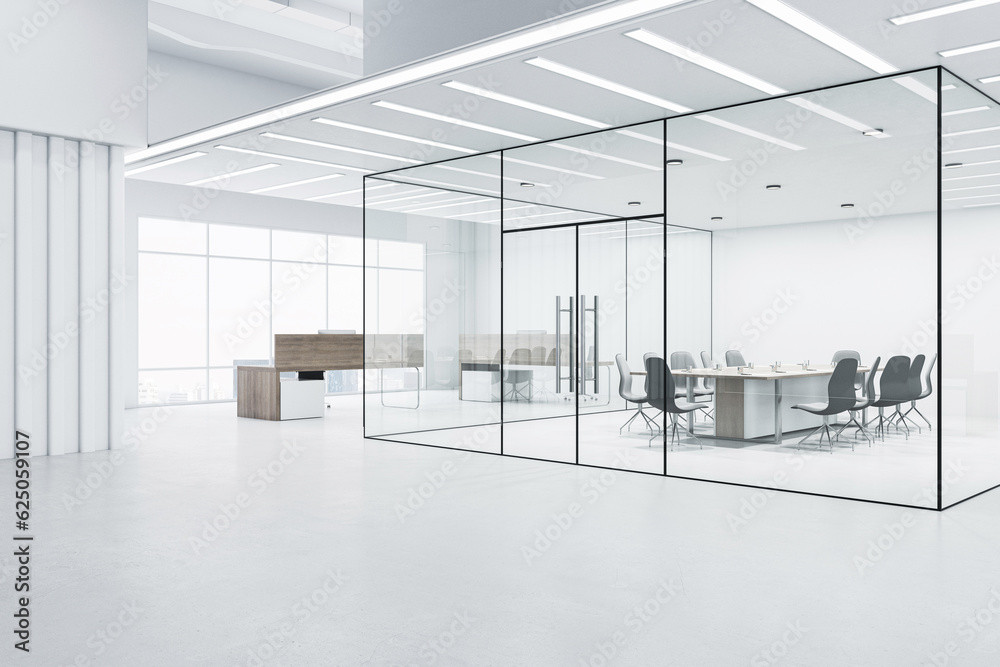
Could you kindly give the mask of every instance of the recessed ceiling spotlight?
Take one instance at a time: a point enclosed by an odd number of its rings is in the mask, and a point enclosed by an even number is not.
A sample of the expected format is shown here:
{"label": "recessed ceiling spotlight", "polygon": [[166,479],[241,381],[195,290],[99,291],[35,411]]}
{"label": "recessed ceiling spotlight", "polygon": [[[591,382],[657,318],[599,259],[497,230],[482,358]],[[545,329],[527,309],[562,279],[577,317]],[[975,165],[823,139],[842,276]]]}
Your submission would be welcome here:
{"label": "recessed ceiling spotlight", "polygon": [[780,190],[782,186],[778,184],[770,184],[772,185],[767,185],[766,188],[768,190]]}
{"label": "recessed ceiling spotlight", "polygon": [[683,164],[683,160],[674,158],[675,159],[669,159],[666,161],[666,165],[673,166],[678,166]]}
{"label": "recessed ceiling spotlight", "polygon": [[885,132],[880,128],[874,128],[867,130],[863,131],[863,136],[874,137],[880,136]]}
{"label": "recessed ceiling spotlight", "polygon": [[944,165],[944,168],[948,169],[952,169],[959,168],[963,166],[963,163],[957,162],[955,163],[948,163]]}
{"label": "recessed ceiling spotlight", "polygon": [[641,204],[641,202],[637,201],[630,201],[629,203],[628,201],[628,206],[640,206]]}
{"label": "recessed ceiling spotlight", "polygon": [[855,208],[853,203],[845,203],[840,205],[842,206],[840,207],[847,209]]}
{"label": "recessed ceiling spotlight", "polygon": [[534,187],[535,184],[530,182],[521,182],[520,185],[522,187],[529,188]]}
{"label": "recessed ceiling spotlight", "polygon": [[722,221],[724,217],[720,216],[714,216],[710,218],[713,221]]}

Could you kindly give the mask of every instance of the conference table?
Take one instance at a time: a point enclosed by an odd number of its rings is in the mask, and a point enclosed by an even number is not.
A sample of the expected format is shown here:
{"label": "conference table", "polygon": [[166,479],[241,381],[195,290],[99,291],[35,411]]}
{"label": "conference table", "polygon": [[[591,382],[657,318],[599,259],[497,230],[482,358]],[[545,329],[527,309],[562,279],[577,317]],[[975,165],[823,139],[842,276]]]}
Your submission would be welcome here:
{"label": "conference table", "polygon": [[[687,402],[695,403],[695,381],[699,378],[715,380],[715,435],[710,437],[741,440],[765,437],[770,434],[762,433],[760,419],[762,409],[773,402],[772,414],[773,442],[781,444],[786,420],[792,417],[794,430],[812,427],[816,418],[805,411],[797,411],[795,415],[788,414],[785,399],[789,393],[795,397],[795,403],[827,402],[828,397],[826,386],[835,366],[831,364],[812,364],[806,369],[801,363],[774,368],[768,365],[759,368],[737,367],[681,369],[670,371],[678,384],[683,377],[686,384]],[[693,419],[689,414],[688,431],[693,435]],[[866,374],[871,367],[859,366],[858,373]],[[645,371],[632,371],[630,375],[645,376]],[[772,384],[771,390],[767,390],[767,382]]]}

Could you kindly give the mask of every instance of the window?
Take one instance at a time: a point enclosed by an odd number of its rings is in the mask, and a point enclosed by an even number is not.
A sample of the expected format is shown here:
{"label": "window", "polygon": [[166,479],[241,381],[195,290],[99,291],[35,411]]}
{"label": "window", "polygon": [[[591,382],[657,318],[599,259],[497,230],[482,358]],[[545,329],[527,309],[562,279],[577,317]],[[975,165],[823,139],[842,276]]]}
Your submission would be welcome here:
{"label": "window", "polygon": [[[382,312],[369,312],[369,332],[392,329],[392,333],[422,333],[423,311],[424,289],[423,244],[389,241],[368,244],[367,267],[363,239],[307,232],[157,219],[140,218],[138,225],[139,270],[138,359],[139,404],[153,404],[235,400],[235,365],[270,364],[274,333],[305,333],[326,329],[364,331],[363,275],[393,293],[398,308],[387,308],[390,299],[382,300]],[[360,370],[328,372],[328,393],[353,392],[360,390]]]}

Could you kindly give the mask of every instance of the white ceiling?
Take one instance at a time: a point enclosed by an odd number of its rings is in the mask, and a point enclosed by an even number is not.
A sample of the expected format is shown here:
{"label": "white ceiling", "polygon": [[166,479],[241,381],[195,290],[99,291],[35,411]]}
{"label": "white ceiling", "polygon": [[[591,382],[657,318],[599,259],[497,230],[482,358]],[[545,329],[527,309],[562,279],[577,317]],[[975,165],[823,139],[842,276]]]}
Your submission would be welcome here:
{"label": "white ceiling", "polygon": [[[269,191],[262,194],[358,206],[363,174],[522,145],[530,139],[549,139],[676,115],[662,107],[524,63],[536,55],[697,111],[773,97],[757,89],[627,37],[624,33],[641,27],[791,93],[875,77],[876,72],[743,0],[713,0],[690,3],[538,48],[252,130],[129,165],[129,170],[200,150],[208,155],[138,173],[133,177],[177,184],[220,177],[208,186],[246,192],[337,174],[342,176]],[[817,115],[790,136],[805,152],[781,148],[760,172],[783,180],[780,194],[749,186],[739,196],[720,200],[716,189],[690,210],[668,212],[691,222],[720,214],[726,224],[737,219],[740,206],[765,195],[783,197],[788,217],[814,202],[821,183],[839,212],[841,202],[862,205],[876,195],[875,180],[923,149],[926,139],[914,124],[924,99],[891,79],[807,99],[860,122],[887,129],[890,138],[864,138],[859,130]],[[578,151],[594,149],[593,136],[507,153],[548,168],[505,162],[505,196],[613,215],[649,215],[662,183],[659,144],[612,132],[598,151],[619,161]],[[787,0],[790,5],[904,72],[941,64],[988,94],[1000,95],[1000,83],[979,83],[977,79],[1000,75],[1000,48],[943,58],[937,52],[996,40],[1000,3],[898,27],[886,21],[898,13],[896,0]],[[669,148],[668,157],[684,158],[684,166],[670,168],[671,186],[686,187],[685,178],[724,179],[765,142],[692,117],[674,122],[667,141],[713,153],[716,159]],[[770,104],[722,110],[712,116],[774,136],[783,136],[782,118],[800,109],[785,99]],[[496,190],[496,179],[434,166],[398,174],[445,182],[475,194]],[[956,80],[942,96],[944,111],[996,104]],[[945,117],[944,132],[1000,125],[1000,109]],[[1000,171],[1000,162],[945,171],[945,178],[972,177],[954,182],[954,187],[1000,184],[1000,178],[973,178]],[[946,140],[945,151],[1000,144],[1000,131],[955,136]],[[548,108],[528,109],[441,85],[453,81],[482,88]],[[892,212],[924,210],[934,203],[916,186]],[[945,156],[965,164],[1000,160],[1000,147]],[[374,105],[377,100],[478,124],[470,127]],[[460,164],[460,168],[499,176],[501,161],[485,156]],[[998,197],[944,202],[949,207],[1000,201],[999,187],[962,191],[971,196],[998,191]],[[774,198],[760,200],[760,220],[745,217],[739,224],[780,223],[766,208]],[[320,118],[400,136],[386,136],[313,121]],[[264,131],[331,145],[313,145],[260,135]],[[658,140],[662,125],[631,129]],[[187,0],[164,0],[163,12],[165,16]],[[380,191],[387,196],[415,188],[396,185]],[[274,155],[227,151],[219,145],[261,151]],[[622,193],[611,211],[606,203],[617,188]],[[246,174],[226,176],[266,164],[278,165]],[[927,0],[921,10],[955,3]],[[487,211],[489,204],[473,201],[468,210]],[[551,110],[577,115],[575,120],[552,116]],[[533,188],[519,188],[518,178],[538,184]],[[448,209],[427,211],[426,215],[452,215]],[[427,198],[432,201],[457,196],[444,193]],[[813,169],[810,181],[803,178],[803,168]],[[621,160],[653,165],[650,169]],[[498,129],[521,138],[496,134]]]}

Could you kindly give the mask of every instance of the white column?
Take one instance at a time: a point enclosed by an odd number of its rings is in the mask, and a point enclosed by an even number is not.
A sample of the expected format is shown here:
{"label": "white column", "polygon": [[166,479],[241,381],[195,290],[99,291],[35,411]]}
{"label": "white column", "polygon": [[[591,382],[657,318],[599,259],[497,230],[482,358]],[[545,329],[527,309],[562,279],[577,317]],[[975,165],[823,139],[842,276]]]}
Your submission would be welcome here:
{"label": "white column", "polygon": [[11,458],[14,450],[12,438],[15,428],[15,380],[16,376],[15,345],[15,207],[14,133],[0,130],[0,396],[9,398],[0,401],[0,432],[8,436],[0,439],[0,458]]}
{"label": "white column", "polygon": [[99,448],[96,438],[97,434],[95,394],[98,390],[96,365],[97,345],[96,314],[86,304],[86,300],[94,295],[96,282],[95,253],[96,238],[95,167],[94,143],[80,142],[80,212],[79,217],[80,249],[79,284],[81,308],[80,319],[80,399],[79,403],[80,452],[92,452]]}
{"label": "white column", "polygon": [[124,357],[126,346],[124,327],[125,293],[126,284],[124,247],[125,241],[124,192],[124,150],[119,147],[111,147],[109,157],[109,261],[111,287],[109,317],[109,342],[110,348],[109,371],[109,415],[110,449],[122,446],[121,438],[124,431],[125,389],[123,385],[125,364]]}
{"label": "white column", "polygon": [[51,355],[48,336],[48,189],[48,137],[32,136],[32,168],[30,176],[32,183],[32,198],[31,271],[27,278],[31,294],[31,350],[34,374],[31,379],[31,399],[32,456],[48,454],[48,368]]}
{"label": "white column", "polygon": [[95,427],[95,448],[101,450],[109,448],[109,366],[110,360],[109,327],[110,294],[109,285],[109,151],[107,146],[97,146],[95,156],[95,200],[96,204],[94,254],[94,292],[86,297],[93,300],[93,307],[96,312],[95,325],[96,369],[94,393]]}
{"label": "white column", "polygon": [[79,142],[66,141],[64,155],[65,168],[63,183],[65,195],[65,218],[62,225],[66,251],[61,270],[63,276],[65,293],[64,308],[60,318],[73,333],[64,352],[65,359],[63,380],[67,388],[66,401],[62,407],[66,429],[63,453],[80,452],[80,307],[79,270],[80,240],[79,227],[80,203]]}
{"label": "white column", "polygon": [[66,433],[77,425],[68,425],[65,418],[65,407],[68,401],[68,387],[65,380],[67,362],[66,350],[71,340],[64,314],[67,295],[67,282],[65,274],[65,261],[68,250],[64,227],[66,205],[65,190],[62,186],[64,177],[63,168],[65,149],[65,139],[53,137],[49,139],[47,161],[48,227],[48,264],[51,270],[49,277],[48,316],[49,363],[48,368],[48,450],[50,455],[66,453]]}

